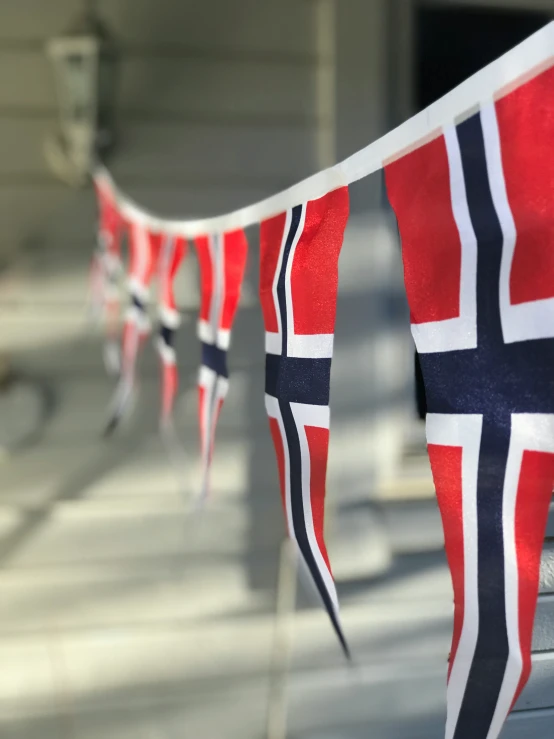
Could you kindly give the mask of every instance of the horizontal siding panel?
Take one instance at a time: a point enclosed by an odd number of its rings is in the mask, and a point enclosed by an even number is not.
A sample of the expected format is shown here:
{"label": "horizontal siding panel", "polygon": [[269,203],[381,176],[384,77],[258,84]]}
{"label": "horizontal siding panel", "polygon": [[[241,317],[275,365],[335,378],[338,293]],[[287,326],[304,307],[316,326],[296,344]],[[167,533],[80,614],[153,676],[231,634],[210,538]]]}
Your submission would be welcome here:
{"label": "horizontal siding panel", "polygon": [[550,652],[549,653],[537,654],[533,656],[532,672],[528,683],[514,708],[515,711],[520,711],[536,709],[549,708],[554,705],[554,653]]}
{"label": "horizontal siding panel", "polygon": [[[14,108],[24,111],[33,111],[37,109],[55,109],[55,92],[53,72],[43,52],[39,50],[14,50],[2,48],[0,43],[0,111],[0,115],[4,115],[4,108]],[[3,17],[0,11],[0,19]]]}
{"label": "horizontal siding panel", "polygon": [[548,594],[544,594],[539,596],[534,626],[533,639],[533,651],[537,652],[554,651],[554,595]]}
{"label": "horizontal siding panel", "polygon": [[[2,241],[26,250],[42,249],[50,238],[56,238],[62,230],[72,235],[80,232],[82,236],[88,237],[94,216],[94,205],[91,197],[82,198],[80,193],[76,193],[60,187],[41,187],[11,188],[0,188],[0,217],[2,225]],[[78,222],[68,217],[74,213],[85,217]],[[83,211],[84,203],[89,204]]]}
{"label": "horizontal siding panel", "polygon": [[200,3],[176,3],[172,0],[162,0],[154,3],[150,0],[103,0],[99,4],[100,10],[112,28],[116,29],[123,42],[132,43],[155,40],[164,45],[190,46],[204,50],[217,49],[244,52],[276,53],[284,57],[290,53],[301,55],[313,53],[315,42],[313,19],[314,4],[305,0],[286,0],[278,3],[255,0],[204,0]]}
{"label": "horizontal siding panel", "polygon": [[[207,117],[243,120],[249,116],[270,120],[273,115],[280,120],[288,119],[314,121],[316,66],[305,66],[212,59],[169,59],[125,57],[121,64],[116,103],[123,113],[133,111],[138,115],[162,118],[164,114]],[[8,112],[12,109],[33,113],[38,110],[50,110],[54,115],[56,106],[53,73],[41,50],[6,50],[0,47],[0,111]]]}
{"label": "horizontal siding panel", "polygon": [[0,41],[5,42],[45,40],[51,36],[62,32],[75,17],[78,7],[73,0],[56,0],[52,2],[45,3],[40,0],[21,0],[21,2],[3,3],[0,7]]}
{"label": "horizontal siding panel", "polygon": [[[116,37],[123,54],[118,96],[120,142],[113,161],[114,173],[124,189],[146,207],[168,217],[182,218],[214,215],[249,204],[278,191],[315,170],[315,81],[314,2],[307,0],[261,3],[257,0],[206,0],[201,3],[175,3],[171,0],[99,0],[99,10]],[[0,216],[3,228],[0,246],[0,261],[18,250],[32,262],[51,249],[70,247],[76,253],[88,252],[93,235],[95,211],[90,193],[75,193],[59,184],[46,165],[43,148],[46,135],[57,128],[55,95],[52,71],[44,55],[44,41],[68,27],[80,11],[74,0],[25,0],[0,7]]]}
{"label": "horizontal siding panel", "polygon": [[554,538],[554,503],[550,505],[549,514],[546,531],[546,538]]}
{"label": "horizontal siding panel", "polygon": [[[543,593],[554,593],[554,541],[549,541],[547,540],[543,549],[543,553],[541,562],[540,591]],[[553,517],[551,512],[550,518]]]}
{"label": "horizontal siding panel", "polygon": [[[68,254],[69,264],[73,261],[73,254],[79,257],[82,266],[82,253],[89,254],[94,237],[95,219],[95,202],[91,191],[77,192],[53,184],[12,188],[0,187],[0,216],[2,227],[0,254],[4,252],[2,245],[11,250],[17,247],[22,249],[22,257],[28,250],[33,256],[33,261],[40,260],[43,253],[47,258],[53,249]],[[224,213],[249,204],[269,195],[279,188],[234,186],[230,182],[223,186],[165,185],[148,184],[142,185],[128,184],[122,179],[123,188],[141,205],[163,216],[185,218]]]}
{"label": "horizontal siding panel", "polygon": [[76,236],[81,244],[87,241],[92,242],[93,226],[95,218],[95,207],[92,193],[77,192],[55,185],[51,187],[47,186],[16,188],[8,188],[4,187],[0,189],[0,217],[2,225],[2,241],[13,244],[22,250],[22,255],[27,251],[32,254],[47,250],[49,245],[61,239],[68,245]]}
{"label": "horizontal siding panel", "polygon": [[310,120],[314,120],[316,73],[316,66],[279,65],[245,61],[228,61],[213,59],[196,60],[180,59],[153,59],[147,58],[124,59],[121,67],[120,90],[120,104],[124,110],[131,108],[149,109],[154,108],[156,113],[177,111],[184,114],[260,116],[278,115],[280,119],[288,116],[303,117]]}
{"label": "horizontal siding panel", "polygon": [[41,174],[47,172],[46,162],[44,156],[44,141],[46,134],[55,129],[57,122],[54,116],[36,120],[23,116],[9,117],[0,117],[0,176],[10,173],[16,175],[20,173]]}
{"label": "horizontal siding panel", "polygon": [[124,140],[114,165],[114,171],[123,175],[162,172],[166,174],[185,172],[189,177],[226,176],[268,176],[289,177],[292,183],[295,179],[306,176],[316,170],[314,132],[309,129],[286,128],[280,126],[259,128],[247,126],[234,128],[189,125],[166,127],[137,123],[127,126]]}
{"label": "horizontal siding panel", "polygon": [[[185,176],[192,182],[194,178],[255,176],[260,177],[288,177],[291,183],[297,178],[306,176],[315,170],[315,148],[313,130],[309,128],[274,126],[246,126],[234,127],[199,125],[167,125],[135,122],[123,125],[120,146],[115,160],[115,171],[118,175]],[[0,177],[4,174],[40,174],[48,172],[43,152],[44,135],[55,126],[55,121],[35,120],[24,118],[0,119]]]}
{"label": "horizontal siding panel", "polygon": [[[193,3],[168,0],[100,0],[97,10],[119,41],[125,44],[157,44],[161,47],[175,46],[200,49],[207,52],[211,49],[242,53],[246,52],[271,53],[285,57],[289,54],[305,55],[312,53],[315,45],[313,23],[314,3],[306,0],[282,0],[278,3],[261,2],[257,0],[205,0]],[[80,5],[73,0],[20,0],[2,6],[0,13],[0,38],[8,42],[44,39],[64,31],[78,16]]]}
{"label": "horizontal siding panel", "polygon": [[552,727],[554,724],[554,709],[546,709],[512,714],[509,718],[501,735],[501,739],[545,739],[551,735]]}

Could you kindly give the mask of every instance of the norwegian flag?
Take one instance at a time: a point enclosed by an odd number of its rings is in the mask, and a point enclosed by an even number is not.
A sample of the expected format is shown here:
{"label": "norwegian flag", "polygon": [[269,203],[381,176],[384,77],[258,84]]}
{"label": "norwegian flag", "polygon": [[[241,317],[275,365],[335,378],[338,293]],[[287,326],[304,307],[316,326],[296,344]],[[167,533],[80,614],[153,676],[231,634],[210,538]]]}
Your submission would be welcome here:
{"label": "norwegian flag", "polygon": [[280,215],[262,222],[260,292],[266,335],[266,407],[277,458],[282,499],[286,518],[288,534],[294,540],[315,584],[346,654],[348,649],[339,620],[337,596],[324,540],[324,510],[330,415],[329,408],[330,376],[333,347],[338,281],[338,262],[348,215],[348,190],[345,186],[321,198],[297,206]]}
{"label": "norwegian flag", "polygon": [[115,430],[124,414],[132,394],[135,380],[136,364],[140,347],[150,332],[151,326],[147,311],[150,284],[159,260],[163,237],[161,233],[151,231],[141,224],[129,221],[128,225],[130,258],[128,284],[131,303],[127,312],[123,329],[122,346],[122,363],[120,380],[111,404],[110,416],[104,433],[109,434]]}
{"label": "norwegian flag", "polygon": [[199,419],[202,472],[199,498],[202,503],[209,494],[210,473],[217,422],[228,388],[227,351],[230,345],[231,331],[239,301],[246,264],[248,245],[243,229],[230,232],[197,237],[195,243],[200,266],[201,286],[201,302],[198,326],[198,336],[202,344],[201,364],[198,381],[199,401]]}
{"label": "norwegian flag", "polygon": [[158,302],[159,326],[157,344],[162,366],[162,395],[160,421],[161,428],[164,429],[171,425],[174,403],[178,388],[178,372],[174,342],[175,332],[180,324],[180,315],[176,306],[173,283],[180,266],[186,256],[187,244],[184,237],[166,235],[161,246],[158,271],[159,291]]}
{"label": "norwegian flag", "polygon": [[103,314],[106,320],[106,341],[104,349],[104,357],[106,368],[110,374],[118,374],[120,367],[118,340],[118,323],[120,307],[120,298],[118,288],[118,280],[121,273],[121,242],[122,220],[118,209],[116,195],[112,184],[109,179],[97,173],[93,179],[97,199],[98,219],[97,244],[92,260],[90,278],[91,313],[94,319],[98,321]]}
{"label": "norwegian flag", "polygon": [[554,481],[554,158],[554,69],[550,68],[505,90],[385,166],[388,194],[398,220],[413,334],[421,362],[428,406],[427,427],[428,447],[445,534],[446,551],[453,581],[455,614],[447,693],[446,739],[496,739],[530,674],[532,631],[538,591],[540,557]]}

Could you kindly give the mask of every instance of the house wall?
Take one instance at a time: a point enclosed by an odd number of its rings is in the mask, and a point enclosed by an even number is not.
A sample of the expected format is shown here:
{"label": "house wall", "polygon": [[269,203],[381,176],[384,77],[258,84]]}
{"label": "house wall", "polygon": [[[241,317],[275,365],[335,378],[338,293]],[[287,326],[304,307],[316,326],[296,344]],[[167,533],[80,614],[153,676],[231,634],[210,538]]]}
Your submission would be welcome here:
{"label": "house wall", "polygon": [[[214,213],[243,204],[283,187],[317,169],[315,133],[324,123],[318,116],[316,80],[319,66],[315,34],[316,0],[285,0],[279,3],[241,0],[174,3],[170,0],[101,0],[97,8],[120,44],[122,59],[118,99],[119,145],[112,164],[117,179],[138,201],[164,214],[181,216]],[[48,172],[42,148],[45,135],[56,126],[56,105],[52,73],[44,54],[45,40],[64,30],[77,14],[80,6],[75,0],[4,2],[0,10],[0,217],[3,224],[0,251],[4,254],[31,247],[59,249],[89,239],[93,207],[88,193],[71,193]]]}
{"label": "house wall", "polygon": [[[119,43],[122,58],[118,99],[118,144],[109,165],[119,185],[140,204],[163,215],[183,217],[216,214],[256,201],[354,152],[386,131],[387,72],[383,30],[386,23],[386,4],[377,0],[208,0],[178,3],[167,0],[98,0],[98,10]],[[75,18],[79,4],[65,0],[20,0],[0,6],[0,127],[0,252],[11,265],[1,280],[2,329],[0,347],[60,388],[60,402],[69,403],[86,393],[91,399],[82,432],[100,429],[110,393],[97,348],[87,336],[82,314],[87,285],[87,263],[93,246],[95,209],[91,190],[71,191],[48,171],[43,153],[44,137],[57,126],[53,76],[44,55],[45,40],[63,30]],[[383,214],[381,176],[377,175],[351,188],[351,217],[341,258],[336,350],[332,381],[333,428],[329,477],[330,500],[339,504],[373,495],[376,478],[398,458],[411,364],[399,255],[389,217]],[[266,488],[278,507],[277,480],[263,403],[263,330],[257,299],[257,229],[249,229],[250,253],[248,273],[230,357],[231,390],[221,421],[215,479],[251,499]],[[194,326],[198,301],[197,265],[191,249],[178,282],[178,300],[184,316],[178,347],[183,383],[177,416],[196,460],[196,397],[194,387],[198,355]],[[158,368],[155,354],[148,348],[141,366],[142,396],[157,399]],[[78,443],[75,428],[56,427],[55,444]],[[231,456],[237,460],[232,474],[224,461]],[[256,515],[274,515],[275,509],[262,508]]]}

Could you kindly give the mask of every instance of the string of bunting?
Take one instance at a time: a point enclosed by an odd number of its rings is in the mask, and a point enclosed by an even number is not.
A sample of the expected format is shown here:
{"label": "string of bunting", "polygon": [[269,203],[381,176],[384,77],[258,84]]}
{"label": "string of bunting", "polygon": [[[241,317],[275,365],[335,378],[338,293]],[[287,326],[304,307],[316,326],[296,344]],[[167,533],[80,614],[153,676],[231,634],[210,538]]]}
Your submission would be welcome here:
{"label": "string of bunting", "polygon": [[[124,227],[130,233],[129,307],[123,332],[120,377],[109,426],[115,428],[132,389],[137,352],[148,331],[146,302],[153,273],[160,274],[158,345],[163,366],[162,424],[169,424],[178,383],[172,338],[179,321],[171,283],[186,253],[186,240],[194,240],[201,268],[199,415],[203,463],[201,497],[207,496],[217,418],[228,387],[227,355],[246,262],[246,227],[260,223],[260,298],[265,328],[266,376],[265,403],[274,445],[287,528],[315,584],[346,654],[350,653],[339,618],[338,599],[324,540],[324,502],[329,433],[329,398],[338,280],[338,261],[348,217],[348,185],[383,168],[388,195],[398,221],[412,332],[421,362],[428,404],[427,440],[454,589],[454,628],[448,674],[446,738],[496,739],[530,674],[532,630],[538,591],[540,556],[554,480],[554,164],[554,26],[553,22],[403,125],[340,163],[258,203],[222,216],[197,220],[167,220],[146,211],[122,193],[103,167],[94,174],[100,209],[100,244],[93,271],[93,295],[114,314],[114,280],[119,268],[119,237]],[[113,348],[113,319],[107,337]]]}

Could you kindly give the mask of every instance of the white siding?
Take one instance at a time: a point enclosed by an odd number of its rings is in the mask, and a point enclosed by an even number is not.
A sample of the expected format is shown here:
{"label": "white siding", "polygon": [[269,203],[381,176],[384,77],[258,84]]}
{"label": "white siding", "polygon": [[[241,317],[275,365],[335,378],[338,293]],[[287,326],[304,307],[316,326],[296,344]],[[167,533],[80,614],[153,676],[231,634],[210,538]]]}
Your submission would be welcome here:
{"label": "white siding", "polygon": [[[176,3],[171,0],[104,0],[97,5],[122,50],[117,102],[119,145],[111,164],[117,177],[146,207],[157,208],[169,215],[206,214],[232,208],[293,182],[317,169],[315,135],[318,125],[316,98],[317,58],[314,25],[316,0],[287,0],[277,3],[255,0],[211,0],[200,3]],[[22,0],[0,6],[0,220],[3,226],[0,242],[0,254],[16,253],[32,239],[37,248],[75,249],[76,213],[90,213],[90,190],[76,195],[57,182],[47,169],[43,153],[44,136],[56,126],[56,105],[52,74],[44,54],[46,38],[63,31],[75,19],[81,4],[64,0]],[[92,223],[78,218],[83,250],[88,248]],[[53,232],[51,216],[54,212],[59,220]],[[164,194],[152,200],[154,190]]]}

